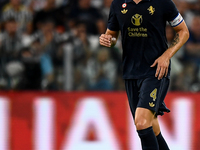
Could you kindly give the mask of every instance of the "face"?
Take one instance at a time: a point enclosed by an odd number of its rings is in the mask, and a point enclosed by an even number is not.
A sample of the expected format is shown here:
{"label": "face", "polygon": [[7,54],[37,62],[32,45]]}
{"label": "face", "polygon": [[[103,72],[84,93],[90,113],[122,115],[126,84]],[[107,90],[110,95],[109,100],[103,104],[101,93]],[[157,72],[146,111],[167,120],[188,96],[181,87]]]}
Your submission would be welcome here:
{"label": "face", "polygon": [[20,5],[21,1],[22,0],[10,0],[11,4],[14,5]]}
{"label": "face", "polygon": [[55,0],[47,0],[47,6],[51,8],[54,8],[55,6]]}
{"label": "face", "polygon": [[91,5],[91,0],[79,0],[78,3],[80,8],[85,9],[89,8]]}
{"label": "face", "polygon": [[81,37],[81,35],[85,34],[86,36],[86,26],[83,24],[79,24],[81,25],[78,25],[76,29],[77,31],[77,36],[80,37]]}
{"label": "face", "polygon": [[53,32],[54,28],[54,23],[52,22],[46,22],[48,23],[44,23],[42,26],[42,30],[44,34],[45,33]]}
{"label": "face", "polygon": [[17,29],[17,23],[14,21],[8,21],[7,23],[6,21],[5,27],[6,31],[10,34],[12,34],[16,33]]}

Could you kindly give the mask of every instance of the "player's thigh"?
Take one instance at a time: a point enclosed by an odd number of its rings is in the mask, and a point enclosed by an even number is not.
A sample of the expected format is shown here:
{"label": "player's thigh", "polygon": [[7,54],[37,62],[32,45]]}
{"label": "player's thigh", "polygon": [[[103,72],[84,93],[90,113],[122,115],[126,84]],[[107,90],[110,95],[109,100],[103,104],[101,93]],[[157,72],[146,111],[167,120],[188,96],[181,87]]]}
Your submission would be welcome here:
{"label": "player's thigh", "polygon": [[156,113],[156,115],[160,113],[158,112],[162,109],[164,110],[162,111],[168,111],[166,107],[166,109],[163,107],[164,103],[164,99],[167,93],[169,85],[169,80],[168,78],[164,78],[160,80],[154,77],[150,77],[143,80],[139,91],[139,101],[137,107],[145,108],[150,110],[155,113]]}

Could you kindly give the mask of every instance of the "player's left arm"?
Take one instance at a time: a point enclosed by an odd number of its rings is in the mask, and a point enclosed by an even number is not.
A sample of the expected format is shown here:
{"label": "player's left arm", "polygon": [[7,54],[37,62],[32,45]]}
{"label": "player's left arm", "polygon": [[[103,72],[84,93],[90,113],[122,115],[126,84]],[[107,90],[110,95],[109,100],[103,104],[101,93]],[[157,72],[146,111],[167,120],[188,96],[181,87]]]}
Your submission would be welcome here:
{"label": "player's left arm", "polygon": [[164,76],[166,77],[168,73],[168,69],[171,57],[185,44],[189,37],[189,32],[187,27],[184,21],[181,24],[172,28],[175,30],[176,34],[172,43],[168,49],[157,59],[155,61],[151,67],[155,67],[157,64],[157,68],[156,72],[155,77],[158,77],[159,80],[163,78]]}

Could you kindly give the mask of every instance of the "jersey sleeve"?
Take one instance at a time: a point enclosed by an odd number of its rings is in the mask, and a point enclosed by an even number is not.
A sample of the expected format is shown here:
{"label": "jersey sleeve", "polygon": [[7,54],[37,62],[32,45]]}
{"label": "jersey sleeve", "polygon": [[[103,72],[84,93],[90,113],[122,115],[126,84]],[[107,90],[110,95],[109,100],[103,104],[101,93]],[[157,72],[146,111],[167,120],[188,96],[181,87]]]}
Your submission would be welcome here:
{"label": "jersey sleeve", "polygon": [[119,30],[119,25],[114,9],[114,2],[112,2],[110,9],[109,19],[108,20],[108,24],[107,28],[112,31],[119,31],[120,29]]}
{"label": "jersey sleeve", "polygon": [[172,0],[166,0],[164,4],[165,11],[165,15],[166,21],[168,21],[171,26],[174,27],[178,26],[179,24],[183,22],[183,18],[176,7]]}

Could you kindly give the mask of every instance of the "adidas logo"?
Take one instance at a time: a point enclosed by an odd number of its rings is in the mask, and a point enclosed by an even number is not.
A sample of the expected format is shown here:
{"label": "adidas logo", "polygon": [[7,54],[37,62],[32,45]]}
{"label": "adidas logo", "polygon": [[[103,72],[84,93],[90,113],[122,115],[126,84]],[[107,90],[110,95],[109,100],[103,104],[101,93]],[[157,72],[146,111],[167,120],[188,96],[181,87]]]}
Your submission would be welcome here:
{"label": "adidas logo", "polygon": [[121,10],[122,15],[123,14],[126,14],[128,10],[122,9],[124,10]]}

